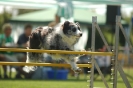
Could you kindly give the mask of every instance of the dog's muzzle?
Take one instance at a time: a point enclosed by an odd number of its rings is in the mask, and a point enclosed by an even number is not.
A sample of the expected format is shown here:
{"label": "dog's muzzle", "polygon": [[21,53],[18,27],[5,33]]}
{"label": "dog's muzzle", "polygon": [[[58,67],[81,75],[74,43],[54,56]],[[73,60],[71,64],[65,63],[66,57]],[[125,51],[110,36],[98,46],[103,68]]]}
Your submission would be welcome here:
{"label": "dog's muzzle", "polygon": [[79,34],[81,38],[82,34],[82,33]]}
{"label": "dog's muzzle", "polygon": [[77,38],[80,38],[82,35],[82,33],[78,33],[80,34],[76,35]]}

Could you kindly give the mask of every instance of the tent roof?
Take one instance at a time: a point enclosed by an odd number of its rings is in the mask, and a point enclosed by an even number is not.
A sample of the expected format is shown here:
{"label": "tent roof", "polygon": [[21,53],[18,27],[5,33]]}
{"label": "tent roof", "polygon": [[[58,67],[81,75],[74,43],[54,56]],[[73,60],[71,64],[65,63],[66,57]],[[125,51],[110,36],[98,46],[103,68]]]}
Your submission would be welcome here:
{"label": "tent roof", "polygon": [[[42,10],[28,13],[16,16],[17,17],[13,17],[12,16],[11,21],[25,21],[40,22],[53,21],[54,19],[54,15],[56,14],[56,10],[58,9],[45,9],[47,10]],[[106,15],[100,15],[91,10],[87,9],[74,9],[74,17],[75,21],[77,21],[87,23],[91,23],[92,21],[92,16],[97,16],[98,18],[98,23],[104,24],[106,19],[105,16]]]}
{"label": "tent roof", "polygon": [[[39,9],[49,8],[53,8],[57,7],[58,3],[57,1],[62,1],[60,0],[0,0],[0,5],[4,5],[11,6],[15,8],[24,8]],[[65,0],[68,1],[72,1],[72,4],[73,2],[75,8],[84,8],[82,7],[86,8],[90,5],[99,4],[116,5],[127,4],[131,6],[132,8],[133,6],[133,0]]]}

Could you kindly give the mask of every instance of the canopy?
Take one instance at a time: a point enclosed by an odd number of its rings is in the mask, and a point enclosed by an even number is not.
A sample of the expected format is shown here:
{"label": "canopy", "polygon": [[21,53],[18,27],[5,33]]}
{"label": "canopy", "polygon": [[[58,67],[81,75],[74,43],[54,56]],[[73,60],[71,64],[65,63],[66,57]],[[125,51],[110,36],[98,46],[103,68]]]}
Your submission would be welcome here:
{"label": "canopy", "polygon": [[[53,8],[57,7],[58,2],[57,4],[57,2],[61,0],[0,0],[0,5],[3,5],[14,6],[14,8],[37,8],[35,9],[39,8],[37,9],[46,8]],[[89,6],[90,3],[90,5],[94,4],[92,5],[97,4],[101,4],[114,5],[129,4],[131,6],[133,6],[133,0],[69,0],[67,1],[72,1],[72,4],[73,2],[75,8],[83,8],[83,7],[85,8]]]}
{"label": "canopy", "polygon": [[[52,9],[54,8],[50,9],[38,11],[27,13],[20,15],[16,16],[10,19],[12,20],[9,21],[25,21],[40,22],[53,21],[54,19],[54,15],[56,14],[57,8]],[[98,23],[103,24],[104,24],[106,20],[105,15],[106,14],[102,15],[98,14],[90,10],[86,9],[74,9],[74,17],[75,21],[81,22],[84,23],[90,23],[91,25],[92,21],[92,16],[97,16],[98,18]],[[83,14],[85,15],[81,15],[81,13]]]}

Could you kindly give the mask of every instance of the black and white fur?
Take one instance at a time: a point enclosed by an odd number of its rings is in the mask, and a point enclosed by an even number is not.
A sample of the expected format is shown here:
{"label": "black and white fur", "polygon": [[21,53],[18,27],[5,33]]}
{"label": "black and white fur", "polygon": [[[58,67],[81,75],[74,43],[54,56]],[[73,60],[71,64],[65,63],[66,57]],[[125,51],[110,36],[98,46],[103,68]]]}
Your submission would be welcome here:
{"label": "black and white fur", "polygon": [[[49,26],[43,27],[39,27],[33,31],[29,37],[29,49],[36,49],[53,50],[67,50],[74,51],[74,46],[78,41],[81,36],[82,36],[82,32],[78,23],[68,22],[70,21],[65,21],[63,24],[55,28],[47,27]],[[75,72],[79,72],[81,70],[77,67],[76,62],[74,59],[77,55],[65,54],[49,54],[51,55],[53,59],[61,59],[61,58],[67,61],[69,61],[70,64],[72,68]],[[32,62],[41,62],[42,57],[43,59],[43,54],[39,53],[31,53],[31,52],[27,54],[27,61],[26,61],[27,63]],[[34,70],[35,68],[36,67],[31,66],[27,68],[31,69],[29,70]]]}

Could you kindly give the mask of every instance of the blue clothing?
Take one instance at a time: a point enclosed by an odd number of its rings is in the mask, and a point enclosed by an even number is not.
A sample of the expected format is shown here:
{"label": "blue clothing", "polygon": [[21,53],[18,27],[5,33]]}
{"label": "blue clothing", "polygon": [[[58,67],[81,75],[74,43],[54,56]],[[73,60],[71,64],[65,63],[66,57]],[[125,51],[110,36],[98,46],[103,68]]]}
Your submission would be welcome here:
{"label": "blue clothing", "polygon": [[25,44],[29,39],[29,37],[27,37],[24,33],[20,35],[17,43],[19,45]]}
{"label": "blue clothing", "polygon": [[[26,43],[27,43],[28,39],[29,41],[29,36],[28,38],[24,33],[20,35],[18,40],[17,43],[20,47],[22,45]],[[26,53],[22,53],[25,54],[26,56]]]}

